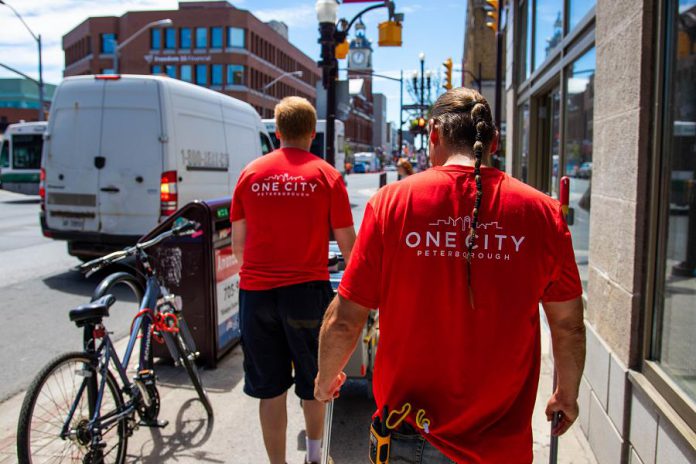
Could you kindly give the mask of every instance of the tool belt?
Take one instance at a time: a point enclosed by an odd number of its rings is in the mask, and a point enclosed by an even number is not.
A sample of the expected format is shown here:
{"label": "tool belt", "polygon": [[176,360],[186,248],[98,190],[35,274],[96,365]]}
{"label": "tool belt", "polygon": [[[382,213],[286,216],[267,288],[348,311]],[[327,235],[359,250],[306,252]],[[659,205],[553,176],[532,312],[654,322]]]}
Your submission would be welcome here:
{"label": "tool belt", "polygon": [[[370,432],[370,436],[369,457],[372,464],[388,464],[389,460],[391,441],[391,435],[394,431],[405,434],[413,434],[417,432],[412,426],[404,421],[412,409],[410,403],[405,403],[401,409],[389,411],[388,407],[385,405],[381,415],[375,416],[371,425]],[[426,414],[423,409],[419,409],[416,414],[416,425],[427,433],[429,433],[430,420],[426,418]]]}

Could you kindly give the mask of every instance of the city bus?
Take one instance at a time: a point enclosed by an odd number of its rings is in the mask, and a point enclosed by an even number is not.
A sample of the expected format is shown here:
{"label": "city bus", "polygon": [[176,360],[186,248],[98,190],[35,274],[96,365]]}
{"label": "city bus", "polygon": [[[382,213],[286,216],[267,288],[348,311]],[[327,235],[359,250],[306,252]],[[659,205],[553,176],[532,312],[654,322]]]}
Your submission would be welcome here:
{"label": "city bus", "polygon": [[47,122],[21,122],[7,126],[0,150],[0,182],[1,188],[13,192],[31,195],[37,195],[39,191],[41,156],[43,144],[43,135],[47,126]]}

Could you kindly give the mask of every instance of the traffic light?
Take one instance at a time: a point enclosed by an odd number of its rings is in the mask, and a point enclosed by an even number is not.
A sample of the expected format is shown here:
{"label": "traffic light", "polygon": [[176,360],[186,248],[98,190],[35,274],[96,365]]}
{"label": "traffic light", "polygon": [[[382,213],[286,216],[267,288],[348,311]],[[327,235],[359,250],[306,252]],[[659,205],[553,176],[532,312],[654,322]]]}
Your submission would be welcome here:
{"label": "traffic light", "polygon": [[452,58],[449,58],[443,62],[443,65],[445,69],[445,81],[443,85],[444,88],[448,90],[452,89],[452,73],[453,63]]}
{"label": "traffic light", "polygon": [[418,126],[421,130],[425,128],[426,122],[425,118],[421,117],[417,119],[417,122]]}
{"label": "traffic light", "polygon": [[498,32],[499,4],[499,0],[486,0],[487,5],[493,9],[486,10],[486,26],[492,30],[497,33]]}

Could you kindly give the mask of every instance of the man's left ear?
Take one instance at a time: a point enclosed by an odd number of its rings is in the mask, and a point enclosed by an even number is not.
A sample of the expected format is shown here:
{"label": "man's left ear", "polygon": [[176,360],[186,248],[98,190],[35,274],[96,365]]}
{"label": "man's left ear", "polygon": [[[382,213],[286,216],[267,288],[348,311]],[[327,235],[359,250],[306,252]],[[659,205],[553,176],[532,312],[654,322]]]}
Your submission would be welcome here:
{"label": "man's left ear", "polygon": [[316,137],[316,131],[313,131],[311,135],[311,140],[314,140]]}
{"label": "man's left ear", "polygon": [[491,143],[489,152],[491,155],[497,152],[498,149],[499,137],[500,134],[499,131],[496,131],[495,135]]}
{"label": "man's left ear", "polygon": [[439,139],[439,129],[437,125],[435,124],[434,120],[431,119],[429,122],[429,138],[431,143],[436,146],[440,144]]}

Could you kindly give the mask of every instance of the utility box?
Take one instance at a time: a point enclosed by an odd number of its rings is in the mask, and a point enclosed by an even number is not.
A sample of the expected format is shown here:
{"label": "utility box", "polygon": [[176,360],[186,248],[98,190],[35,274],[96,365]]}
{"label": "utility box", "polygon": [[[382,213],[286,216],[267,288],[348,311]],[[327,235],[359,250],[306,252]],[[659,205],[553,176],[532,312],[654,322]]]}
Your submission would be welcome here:
{"label": "utility box", "polygon": [[[239,274],[240,266],[232,252],[231,241],[231,225],[229,217],[231,197],[224,197],[219,199],[192,202],[184,206],[139,240],[146,241],[173,227],[178,220],[185,219],[200,224],[198,231],[192,235],[170,238],[148,250],[161,283],[173,294],[181,297],[184,317],[190,329],[200,356],[199,361],[213,369],[221,357],[240,341],[239,310]],[[169,358],[169,353],[164,345],[154,344],[154,357]]]}

